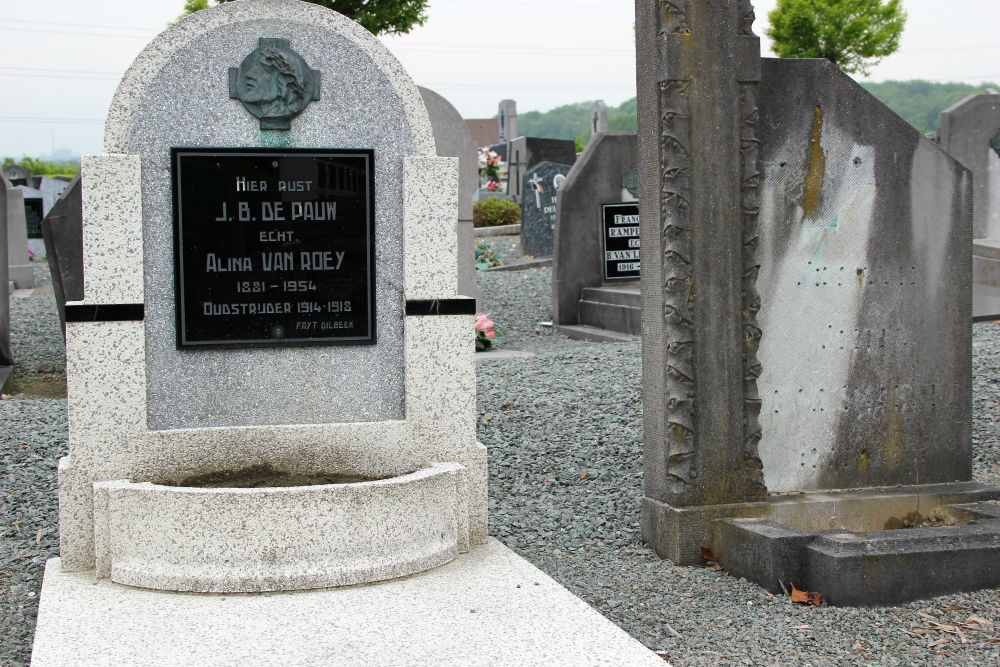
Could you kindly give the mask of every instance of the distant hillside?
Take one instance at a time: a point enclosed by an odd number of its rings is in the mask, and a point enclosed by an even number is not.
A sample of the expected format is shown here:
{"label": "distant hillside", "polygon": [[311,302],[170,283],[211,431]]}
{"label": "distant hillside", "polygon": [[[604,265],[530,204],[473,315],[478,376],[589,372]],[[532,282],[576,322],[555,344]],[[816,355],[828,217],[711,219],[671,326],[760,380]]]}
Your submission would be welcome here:
{"label": "distant hillside", "polygon": [[[861,83],[861,85],[921,132],[930,132],[938,129],[940,112],[968,95],[983,92],[988,88],[1000,89],[996,84],[988,83],[977,85],[958,83],[936,83],[920,80]],[[593,101],[563,105],[546,112],[531,111],[519,114],[517,118],[518,134],[525,136],[571,139],[579,136],[585,144],[591,136],[591,117]],[[631,98],[615,108],[608,107],[609,130],[636,130],[636,98]]]}
{"label": "distant hillside", "polygon": [[958,83],[936,83],[920,80],[890,81],[878,83],[861,82],[861,85],[912,125],[924,133],[937,130],[939,126],[940,112],[969,95],[985,92],[987,88],[1000,89],[996,84],[988,83],[977,85]]}
{"label": "distant hillside", "polygon": [[[558,107],[546,112],[531,111],[517,114],[517,133],[523,136],[543,137],[571,140],[579,136],[585,144],[590,139],[593,101],[586,101]],[[614,131],[636,130],[636,99],[634,98],[617,107],[608,107],[609,130]]]}

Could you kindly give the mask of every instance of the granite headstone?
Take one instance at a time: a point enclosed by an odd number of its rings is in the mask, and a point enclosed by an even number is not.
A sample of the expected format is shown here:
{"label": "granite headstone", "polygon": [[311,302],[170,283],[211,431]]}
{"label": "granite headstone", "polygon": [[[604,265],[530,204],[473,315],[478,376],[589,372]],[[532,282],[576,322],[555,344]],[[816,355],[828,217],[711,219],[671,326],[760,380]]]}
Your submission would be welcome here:
{"label": "granite headstone", "polygon": [[519,137],[509,142],[508,151],[508,183],[507,192],[517,203],[521,204],[524,194],[522,190],[523,184],[523,176],[541,162],[550,162],[570,166],[574,164],[576,160],[575,142],[570,140],[553,139],[533,137]]}
{"label": "granite headstone", "polygon": [[557,194],[570,170],[570,166],[551,162],[540,162],[523,176],[523,191],[521,225],[521,255],[532,257],[544,257],[552,255],[557,211]]}

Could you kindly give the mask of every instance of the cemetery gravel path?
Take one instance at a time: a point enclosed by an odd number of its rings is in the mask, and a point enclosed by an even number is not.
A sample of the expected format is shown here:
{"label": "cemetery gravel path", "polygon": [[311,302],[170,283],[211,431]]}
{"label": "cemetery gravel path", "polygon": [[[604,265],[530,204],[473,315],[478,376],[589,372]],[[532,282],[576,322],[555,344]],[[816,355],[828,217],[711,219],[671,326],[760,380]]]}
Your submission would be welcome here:
{"label": "cemetery gravel path", "polygon": [[[535,564],[644,644],[663,653],[673,665],[1000,665],[1000,596],[996,590],[946,596],[895,607],[853,609],[794,605],[785,596],[772,597],[757,586],[703,568],[677,567],[655,557],[640,541],[638,504],[642,491],[640,343],[580,343],[558,335],[551,329],[550,268],[511,272],[479,272],[486,310],[504,333],[503,347],[535,353],[531,359],[478,360],[478,438],[490,448],[490,533]],[[21,383],[28,391],[0,401],[0,439],[4,469],[0,506],[0,666],[28,666],[43,563],[58,554],[56,464],[66,447],[66,399],[52,396],[64,382],[63,346],[45,265],[36,265],[36,277],[43,285],[28,297],[20,293],[11,300],[12,341]],[[974,479],[1000,484],[1000,325],[974,324]],[[965,630],[964,640],[939,628],[966,622],[973,613],[999,625]]]}

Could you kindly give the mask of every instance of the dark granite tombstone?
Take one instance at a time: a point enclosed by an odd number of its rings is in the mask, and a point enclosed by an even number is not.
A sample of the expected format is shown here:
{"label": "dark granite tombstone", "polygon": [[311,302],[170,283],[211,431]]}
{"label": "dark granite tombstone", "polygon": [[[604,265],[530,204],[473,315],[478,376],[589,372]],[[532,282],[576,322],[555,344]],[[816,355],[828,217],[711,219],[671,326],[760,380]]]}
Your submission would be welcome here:
{"label": "dark granite tombstone", "polygon": [[508,186],[507,191],[517,203],[522,204],[522,180],[524,175],[541,162],[548,162],[572,166],[576,160],[575,141],[566,140],[530,137],[518,137],[510,142],[508,150]]}
{"label": "dark granite tombstone", "polygon": [[568,165],[549,162],[542,162],[524,175],[522,185],[524,195],[522,203],[521,234],[521,252],[523,256],[538,257],[552,255],[557,205],[557,192],[571,169]]}
{"label": "dark granite tombstone", "polygon": [[24,200],[25,216],[27,238],[32,239],[42,238],[42,234],[41,223],[44,216],[43,211],[43,199],[40,197],[33,197],[25,196]]}
{"label": "dark granite tombstone", "polygon": [[62,327],[65,333],[65,302],[70,301],[80,301],[84,299],[83,281],[82,232],[82,201],[80,176],[75,176],[41,224],[47,259],[52,279],[54,293]]}

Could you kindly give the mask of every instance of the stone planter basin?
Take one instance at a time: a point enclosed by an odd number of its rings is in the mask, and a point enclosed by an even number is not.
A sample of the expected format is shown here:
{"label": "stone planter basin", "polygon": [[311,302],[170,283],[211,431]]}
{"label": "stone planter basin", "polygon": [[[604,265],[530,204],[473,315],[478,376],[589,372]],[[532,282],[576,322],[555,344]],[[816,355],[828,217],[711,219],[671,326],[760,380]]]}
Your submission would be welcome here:
{"label": "stone planter basin", "polygon": [[464,467],[454,463],[440,463],[397,477],[355,483],[253,488],[200,488],[118,480],[94,483],[96,575],[129,586],[176,591],[230,593],[322,588],[370,582],[413,574],[449,562],[468,548],[467,501],[461,492]]}

